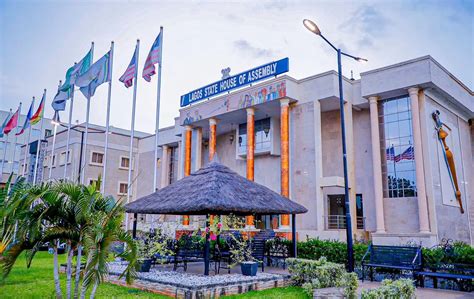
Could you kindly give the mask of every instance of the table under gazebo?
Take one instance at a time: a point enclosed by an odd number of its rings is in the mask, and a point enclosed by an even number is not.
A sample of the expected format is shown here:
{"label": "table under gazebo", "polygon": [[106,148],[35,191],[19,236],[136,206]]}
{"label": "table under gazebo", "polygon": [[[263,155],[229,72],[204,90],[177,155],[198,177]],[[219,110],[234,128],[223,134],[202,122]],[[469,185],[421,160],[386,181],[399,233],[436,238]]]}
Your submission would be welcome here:
{"label": "table under gazebo", "polygon": [[[125,205],[126,213],[134,213],[133,230],[133,236],[136,237],[137,221],[137,214],[189,215],[205,215],[207,227],[209,223],[209,215],[227,215],[246,216],[255,215],[288,214],[292,215],[292,248],[293,254],[296,258],[296,214],[306,213],[307,209],[301,205],[284,197],[264,186],[249,180],[243,177],[216,161],[213,161],[206,166],[184,178],[153,193]],[[209,275],[210,254],[209,233],[206,229],[206,238],[204,251],[205,275]]]}

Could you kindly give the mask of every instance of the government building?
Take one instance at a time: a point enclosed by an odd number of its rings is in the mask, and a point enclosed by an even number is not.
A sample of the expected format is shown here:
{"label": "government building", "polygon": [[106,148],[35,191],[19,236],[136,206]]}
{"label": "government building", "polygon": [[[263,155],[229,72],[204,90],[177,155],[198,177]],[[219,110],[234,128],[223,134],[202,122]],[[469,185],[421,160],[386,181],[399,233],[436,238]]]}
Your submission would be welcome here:
{"label": "government building", "polygon": [[[406,244],[410,242],[431,246],[446,238],[473,244],[474,216],[474,126],[474,93],[429,55],[362,73],[359,80],[343,78],[345,125],[348,168],[348,181],[353,230],[356,240],[371,240],[376,244]],[[296,216],[297,237],[302,240],[308,237],[345,240],[345,205],[338,76],[335,70],[296,80],[285,74],[182,107],[173,126],[160,129],[156,185],[162,188],[199,169],[215,158],[239,174],[267,187],[305,206],[310,212]],[[42,180],[67,178],[75,181],[83,174],[87,183],[97,180],[106,166],[105,194],[123,198],[129,191],[131,201],[153,192],[154,135],[136,132],[131,162],[128,157],[130,131],[115,128],[111,129],[107,162],[104,158],[105,131],[103,127],[92,125],[85,154],[81,156],[81,141],[84,125],[77,124],[72,137],[68,156],[66,152],[67,131],[59,129],[56,139],[55,152],[51,161],[52,136],[48,136]],[[175,233],[195,229],[203,223],[200,217],[138,215],[138,228],[144,230],[160,227]],[[246,216],[246,230],[273,229],[279,236],[290,237],[291,218],[286,215]],[[128,167],[132,167],[132,186],[127,186]],[[128,222],[131,226],[133,214]]]}

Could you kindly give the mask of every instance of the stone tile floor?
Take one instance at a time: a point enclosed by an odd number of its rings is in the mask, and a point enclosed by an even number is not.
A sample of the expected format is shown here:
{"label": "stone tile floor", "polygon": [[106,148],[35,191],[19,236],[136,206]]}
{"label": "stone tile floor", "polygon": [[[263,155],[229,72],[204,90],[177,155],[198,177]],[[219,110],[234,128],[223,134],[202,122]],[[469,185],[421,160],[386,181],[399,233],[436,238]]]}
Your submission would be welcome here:
{"label": "stone tile floor", "polygon": [[[435,299],[439,298],[452,299],[461,299],[474,298],[474,293],[470,293],[448,290],[437,289],[429,288],[416,288],[416,299]],[[376,287],[380,286],[380,282],[374,282],[366,281],[364,282],[359,282],[359,290],[366,289],[376,288]]]}

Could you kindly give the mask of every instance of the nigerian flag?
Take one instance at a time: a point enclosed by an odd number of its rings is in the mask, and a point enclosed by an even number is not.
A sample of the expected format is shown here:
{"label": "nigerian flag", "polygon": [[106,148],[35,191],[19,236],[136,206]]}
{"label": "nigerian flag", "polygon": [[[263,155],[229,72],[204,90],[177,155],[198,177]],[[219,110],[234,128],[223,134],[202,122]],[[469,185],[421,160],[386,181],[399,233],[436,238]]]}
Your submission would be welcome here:
{"label": "nigerian flag", "polygon": [[89,51],[80,62],[75,64],[67,70],[65,81],[63,85],[61,86],[60,91],[69,92],[70,92],[71,85],[74,85],[77,77],[85,73],[89,68],[92,62],[92,47]]}
{"label": "nigerian flag", "polygon": [[81,91],[87,99],[93,96],[97,87],[103,83],[111,81],[110,64],[110,51],[97,61],[83,74],[77,77],[74,84],[79,87]]}

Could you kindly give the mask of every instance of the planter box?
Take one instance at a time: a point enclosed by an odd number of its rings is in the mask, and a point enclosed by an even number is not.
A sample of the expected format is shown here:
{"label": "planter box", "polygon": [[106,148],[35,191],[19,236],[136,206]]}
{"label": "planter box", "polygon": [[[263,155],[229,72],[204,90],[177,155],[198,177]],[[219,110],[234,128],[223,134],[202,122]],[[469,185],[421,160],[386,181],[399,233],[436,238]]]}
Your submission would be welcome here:
{"label": "planter box", "polygon": [[258,264],[257,262],[253,262],[251,263],[241,263],[241,271],[243,275],[248,276],[256,276],[258,268]]}
{"label": "planter box", "polygon": [[141,260],[138,262],[137,271],[140,272],[149,272],[151,267],[152,261],[151,259],[144,259],[146,260]]}

